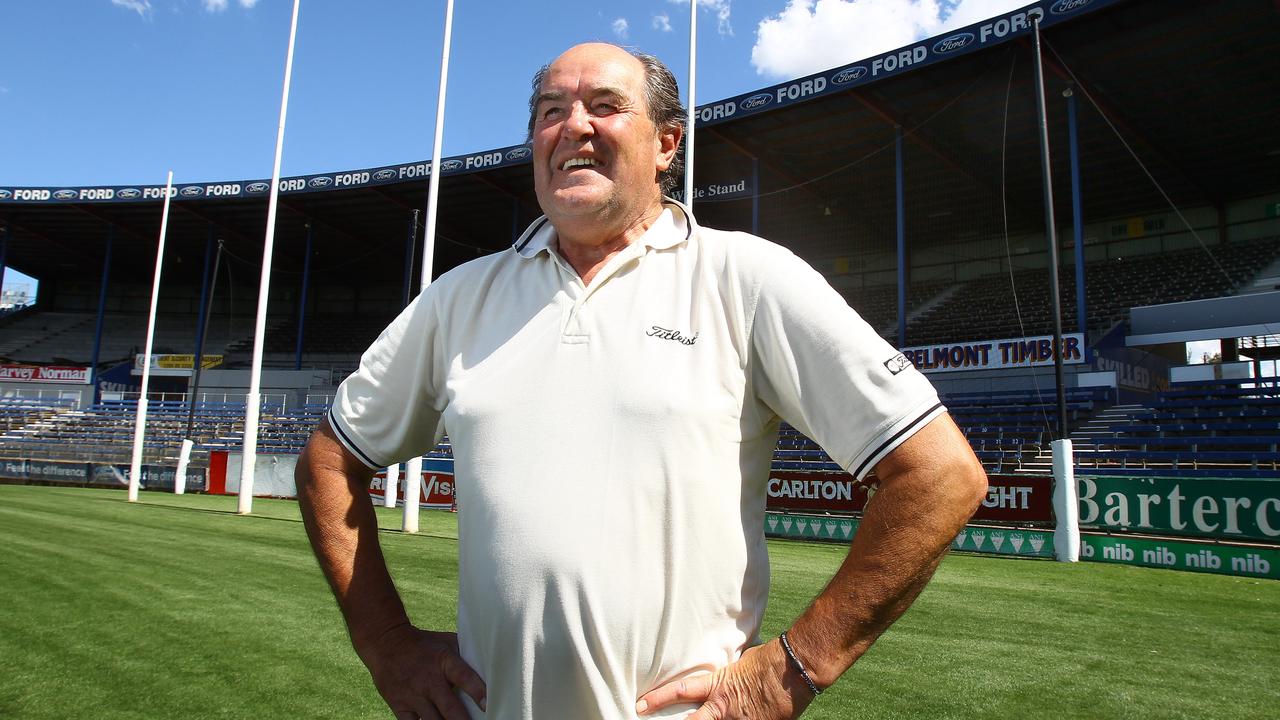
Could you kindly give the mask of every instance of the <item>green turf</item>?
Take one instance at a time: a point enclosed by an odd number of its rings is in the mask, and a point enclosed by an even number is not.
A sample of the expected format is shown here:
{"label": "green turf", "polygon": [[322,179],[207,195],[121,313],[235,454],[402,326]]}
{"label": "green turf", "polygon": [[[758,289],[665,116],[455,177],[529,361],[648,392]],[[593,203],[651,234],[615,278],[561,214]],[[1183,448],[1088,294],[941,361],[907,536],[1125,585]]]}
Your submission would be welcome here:
{"label": "green turf", "polygon": [[[0,485],[0,718],[143,718],[390,717],[346,640],[339,616],[308,548],[294,502],[258,500],[250,517],[235,516],[235,498],[144,493],[140,504],[126,504],[123,491]],[[812,706],[806,718],[1270,718],[1280,709],[1280,582],[1117,566],[952,556],[915,606],[848,675]],[[384,550],[416,623],[452,628],[456,565],[455,525],[449,513],[424,512],[418,536],[400,535],[398,513],[379,509]],[[763,633],[770,638],[786,626],[833,571],[843,554],[841,547],[773,541],[773,591]]]}

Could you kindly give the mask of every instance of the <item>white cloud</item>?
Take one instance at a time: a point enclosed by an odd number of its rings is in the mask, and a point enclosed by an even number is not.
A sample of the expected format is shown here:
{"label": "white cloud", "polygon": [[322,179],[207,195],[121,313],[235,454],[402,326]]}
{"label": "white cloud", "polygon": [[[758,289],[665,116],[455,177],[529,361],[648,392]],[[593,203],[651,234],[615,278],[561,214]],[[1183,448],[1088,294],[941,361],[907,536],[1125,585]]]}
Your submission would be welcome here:
{"label": "white cloud", "polygon": [[258,1],[259,0],[239,0],[240,6],[247,9],[255,7]]}
{"label": "white cloud", "polygon": [[628,39],[629,22],[624,18],[616,18],[612,24],[612,29],[615,35],[622,39]]}
{"label": "white cloud", "polygon": [[227,8],[228,0],[201,0],[205,10],[212,13],[224,11]]}
{"label": "white cloud", "polygon": [[665,13],[657,15],[653,15],[652,24],[653,29],[663,32],[671,32],[672,29],[669,16]]}
{"label": "white cloud", "polygon": [[111,0],[113,5],[135,11],[141,16],[147,17],[152,10],[149,0]]}
{"label": "white cloud", "polygon": [[1027,0],[853,0],[787,0],[787,5],[780,13],[764,18],[758,25],[751,60],[758,74],[778,78],[797,77],[838,66],[907,45],[918,40],[964,26],[1025,5]]}
{"label": "white cloud", "polygon": [[[718,33],[722,35],[733,36],[734,32],[730,21],[732,0],[697,0],[699,5],[704,9],[712,11],[716,15]],[[680,5],[688,4],[690,0],[668,0],[671,4]]]}

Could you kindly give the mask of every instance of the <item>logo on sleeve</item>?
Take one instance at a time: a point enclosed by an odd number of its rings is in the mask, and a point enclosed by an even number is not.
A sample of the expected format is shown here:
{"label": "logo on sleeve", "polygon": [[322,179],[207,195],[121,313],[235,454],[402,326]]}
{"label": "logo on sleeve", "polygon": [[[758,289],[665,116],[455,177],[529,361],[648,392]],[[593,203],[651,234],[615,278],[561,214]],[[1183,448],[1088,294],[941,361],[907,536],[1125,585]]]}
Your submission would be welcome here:
{"label": "logo on sleeve", "polygon": [[911,361],[906,358],[904,354],[899,353],[884,362],[884,366],[895,376],[912,365]]}

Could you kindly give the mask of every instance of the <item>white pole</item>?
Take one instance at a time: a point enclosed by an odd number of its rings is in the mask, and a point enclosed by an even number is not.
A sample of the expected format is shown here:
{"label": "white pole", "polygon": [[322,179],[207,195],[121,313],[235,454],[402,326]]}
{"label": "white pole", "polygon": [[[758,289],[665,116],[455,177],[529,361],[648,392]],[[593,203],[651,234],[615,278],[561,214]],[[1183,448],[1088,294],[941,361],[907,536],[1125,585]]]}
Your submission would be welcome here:
{"label": "white pole", "polygon": [[694,188],[693,184],[694,168],[694,137],[696,116],[695,105],[696,91],[697,5],[699,0],[691,0],[689,48],[688,109],[687,123],[685,133],[685,205],[692,210],[694,199]]}
{"label": "white pole", "polygon": [[431,282],[434,248],[439,186],[439,173],[444,125],[446,92],[451,41],[451,29],[453,14],[453,0],[447,0],[438,97],[429,188],[423,251],[420,291],[425,289]]}
{"label": "white pole", "polygon": [[147,409],[147,401],[156,317],[163,262],[171,195],[173,172],[169,170],[167,177],[158,245],[144,354],[144,358],[140,394],[136,410],[136,419],[127,497],[129,502],[137,502],[139,491]]}
{"label": "white pole", "polygon": [[1054,481],[1053,504],[1056,520],[1054,538],[1055,558],[1061,562],[1079,562],[1080,546],[1078,486],[1075,480],[1072,443],[1071,439],[1060,439],[1051,442]]}
{"label": "white pole", "polygon": [[384,485],[384,507],[390,508],[394,508],[396,504],[397,492],[399,476],[399,464],[396,463],[386,468],[386,477]]}
{"label": "white pole", "polygon": [[174,485],[174,494],[181,495],[185,493],[185,480],[191,453],[194,444],[192,440],[185,438],[182,442],[177,470],[175,474]]}
{"label": "white pole", "polygon": [[411,459],[406,462],[405,486],[402,521],[402,532],[409,533],[416,533],[419,529],[419,518],[422,476],[422,457],[418,456]]}
{"label": "white pole", "polygon": [[284,79],[265,236],[249,390],[246,396],[246,417],[244,433],[244,448],[238,504],[238,513],[245,514],[251,513],[260,409],[260,387],[266,319],[280,180],[282,153],[300,0],[294,0]]}
{"label": "white pole", "polygon": [[[451,33],[453,14],[453,0],[447,0],[436,117],[426,219],[425,224],[420,292],[428,287],[431,281],[435,239],[440,175],[439,171],[441,158],[449,59],[451,46]],[[403,505],[402,532],[417,533],[419,525],[419,500],[421,485],[422,458],[418,456],[406,461],[405,500]]]}

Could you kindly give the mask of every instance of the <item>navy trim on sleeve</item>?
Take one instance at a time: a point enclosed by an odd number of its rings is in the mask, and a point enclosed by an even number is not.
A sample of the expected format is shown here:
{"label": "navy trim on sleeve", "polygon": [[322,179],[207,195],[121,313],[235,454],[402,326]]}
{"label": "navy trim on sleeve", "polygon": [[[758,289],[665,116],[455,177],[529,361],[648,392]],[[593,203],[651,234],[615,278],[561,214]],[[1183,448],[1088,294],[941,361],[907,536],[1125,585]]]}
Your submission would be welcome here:
{"label": "navy trim on sleeve", "polygon": [[366,465],[374,469],[378,469],[382,466],[371,459],[368,454],[361,449],[348,435],[337,421],[331,405],[329,412],[329,423],[344,445],[355,454]]}
{"label": "navy trim on sleeve", "polygon": [[874,452],[870,453],[854,473],[854,477],[861,477],[868,469],[868,465],[879,458],[887,449],[898,443],[903,436],[913,432],[917,429],[921,422],[932,415],[944,405],[940,401],[926,410],[910,423],[903,427],[879,446]]}

